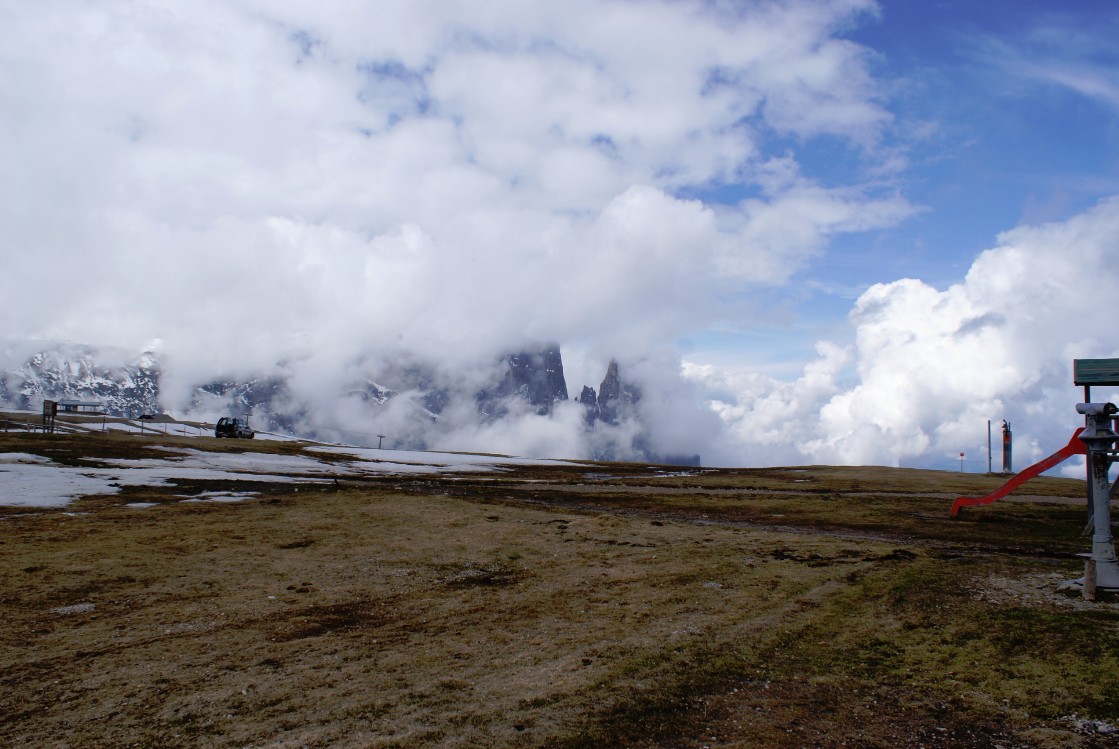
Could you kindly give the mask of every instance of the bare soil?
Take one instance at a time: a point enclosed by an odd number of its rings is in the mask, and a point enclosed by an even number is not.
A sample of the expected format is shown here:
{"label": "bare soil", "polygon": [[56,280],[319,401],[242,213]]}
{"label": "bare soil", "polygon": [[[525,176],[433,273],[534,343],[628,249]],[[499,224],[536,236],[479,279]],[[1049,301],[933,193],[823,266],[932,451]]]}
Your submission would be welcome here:
{"label": "bare soil", "polygon": [[[589,464],[570,467],[527,467],[485,475],[345,479],[337,484],[251,485],[259,495],[241,503],[183,503],[180,496],[205,490],[242,491],[246,482],[180,482],[176,487],[128,487],[118,495],[80,499],[60,510],[0,509],[0,744],[5,746],[272,747],[1119,747],[1119,603],[1085,602],[1059,584],[1081,573],[1084,482],[1042,479],[1007,501],[947,518],[952,497],[991,491],[999,477],[879,468],[677,469],[645,465]],[[24,435],[0,435],[0,451],[30,452],[90,465],[105,457],[150,456],[151,438]],[[300,447],[195,439],[196,449],[298,451]]]}

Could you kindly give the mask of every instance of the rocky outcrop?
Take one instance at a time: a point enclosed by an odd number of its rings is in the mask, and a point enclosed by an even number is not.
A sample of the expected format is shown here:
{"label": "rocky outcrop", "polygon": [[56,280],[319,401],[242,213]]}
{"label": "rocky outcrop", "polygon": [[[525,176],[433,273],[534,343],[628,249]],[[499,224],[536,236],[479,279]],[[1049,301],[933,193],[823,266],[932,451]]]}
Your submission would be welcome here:
{"label": "rocky outcrop", "polygon": [[612,360],[599,390],[598,401],[599,418],[608,423],[616,423],[621,416],[632,414],[636,405],[640,400],[640,390],[634,385],[625,382],[620,378],[617,362]]}
{"label": "rocky outcrop", "polygon": [[608,424],[617,424],[621,418],[634,414],[636,404],[640,401],[640,388],[621,379],[617,362],[613,359],[608,366],[606,374],[597,392],[589,386],[584,386],[578,400],[584,406],[588,425],[601,421]]}
{"label": "rocky outcrop", "polygon": [[[597,393],[592,387],[584,386],[577,400],[585,408],[585,417],[589,430],[594,434],[596,424],[617,425],[626,419],[641,422],[637,407],[641,399],[641,389],[634,384],[627,382],[621,377],[618,362],[612,359]],[[652,449],[650,436],[646,429],[641,429],[627,442],[623,443],[617,439],[591,439],[593,459],[605,461],[626,460],[641,460],[667,465],[700,466],[700,456],[696,454],[662,454]]]}
{"label": "rocky outcrop", "polygon": [[587,420],[592,423],[597,416],[597,395],[595,390],[588,386],[583,386],[581,393],[575,399],[576,402],[582,404],[587,414]]}
{"label": "rocky outcrop", "polygon": [[538,351],[523,351],[508,355],[504,359],[504,372],[500,382],[479,392],[476,397],[480,414],[486,419],[501,418],[507,411],[503,401],[511,397],[518,397],[528,402],[541,415],[551,414],[556,403],[568,400],[568,393],[563,371],[562,355],[557,345],[549,345]]}

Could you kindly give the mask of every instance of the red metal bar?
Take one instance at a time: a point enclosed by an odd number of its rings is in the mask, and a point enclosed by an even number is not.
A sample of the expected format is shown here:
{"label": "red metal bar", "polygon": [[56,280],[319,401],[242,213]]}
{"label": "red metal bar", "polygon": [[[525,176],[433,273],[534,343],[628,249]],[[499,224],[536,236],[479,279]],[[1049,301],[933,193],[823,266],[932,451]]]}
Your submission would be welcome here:
{"label": "red metal bar", "polygon": [[1084,427],[1076,430],[1067,445],[1048,457],[1017,474],[996,491],[981,497],[960,497],[955,500],[950,511],[951,516],[956,516],[962,507],[990,504],[1004,497],[1026,482],[1057,465],[1072,456],[1087,453],[1086,444],[1078,438]]}

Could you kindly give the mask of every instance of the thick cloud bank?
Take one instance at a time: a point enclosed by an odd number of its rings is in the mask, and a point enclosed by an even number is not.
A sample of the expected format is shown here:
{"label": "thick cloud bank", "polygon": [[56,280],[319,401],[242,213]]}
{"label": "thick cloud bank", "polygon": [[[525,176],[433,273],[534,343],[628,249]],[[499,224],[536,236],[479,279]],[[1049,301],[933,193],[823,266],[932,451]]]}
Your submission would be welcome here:
{"label": "thick cloud bank", "polygon": [[[186,379],[219,366],[249,371],[295,357],[317,357],[324,372],[367,352],[398,348],[441,360],[488,357],[526,341],[557,340],[609,355],[639,352],[721,317],[728,292],[781,283],[836,234],[892,224],[912,212],[906,201],[881,181],[826,186],[802,176],[793,149],[766,145],[772,139],[829,136],[876,164],[871,148],[889,121],[869,72],[867,51],[835,35],[876,7],[866,0],[742,4],[642,2],[305,4],[265,2],[119,2],[8,3],[0,13],[6,48],[0,63],[0,146],[0,227],[5,275],[28,283],[9,286],[2,319],[5,335],[142,348],[156,340]],[[43,305],[35,282],[47,269],[78,279]],[[742,199],[703,199],[729,187]]]}
{"label": "thick cloud bank", "polygon": [[[1083,391],[1072,384],[1072,360],[1119,356],[1115,330],[1117,305],[1113,292],[1119,279],[1119,198],[1113,198],[1066,222],[1018,228],[998,236],[998,246],[979,254],[963,282],[940,291],[912,278],[872,287],[859,298],[849,318],[857,337],[850,348],[824,342],[797,382],[785,383],[751,373],[733,374],[686,364],[686,376],[706,387],[728,433],[724,450],[711,456],[716,462],[759,464],[789,462],[953,466],[964,451],[971,470],[986,470],[988,418],[995,421],[995,469],[1000,467],[998,426],[1008,419],[1015,433],[1015,466],[1021,468],[1060,448],[1083,421],[1074,411]],[[1095,388],[1092,399],[1115,399],[1119,393],[1110,388]]]}

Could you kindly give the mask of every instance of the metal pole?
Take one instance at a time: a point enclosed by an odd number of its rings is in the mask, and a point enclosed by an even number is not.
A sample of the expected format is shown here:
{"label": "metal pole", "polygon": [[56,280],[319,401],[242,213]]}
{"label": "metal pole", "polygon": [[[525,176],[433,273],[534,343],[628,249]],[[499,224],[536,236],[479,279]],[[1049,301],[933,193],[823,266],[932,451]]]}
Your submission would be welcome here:
{"label": "metal pole", "polygon": [[1012,466],[1012,433],[1010,424],[1004,419],[1002,428],[1003,432],[1003,473],[1013,473]]}
{"label": "metal pole", "polygon": [[988,445],[988,474],[992,474],[992,448],[991,425],[991,420],[987,419]]}
{"label": "metal pole", "polygon": [[1094,493],[1093,484],[1091,478],[1093,475],[1093,452],[1089,449],[1085,455],[1086,470],[1088,478],[1086,485],[1086,525],[1083,534],[1086,535],[1093,526],[1094,520]]}

